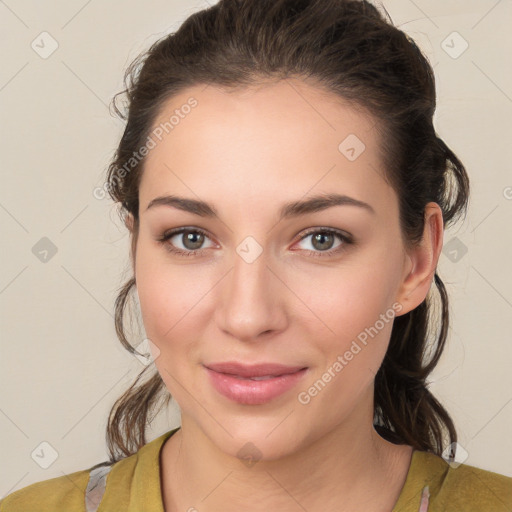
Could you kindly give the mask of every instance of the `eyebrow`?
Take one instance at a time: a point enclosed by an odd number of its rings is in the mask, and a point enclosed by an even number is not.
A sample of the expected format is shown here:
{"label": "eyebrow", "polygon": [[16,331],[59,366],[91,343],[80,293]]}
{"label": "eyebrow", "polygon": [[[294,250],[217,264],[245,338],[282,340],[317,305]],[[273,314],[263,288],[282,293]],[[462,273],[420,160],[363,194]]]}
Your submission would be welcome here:
{"label": "eyebrow", "polygon": [[[363,209],[372,214],[376,213],[372,206],[360,200],[345,195],[335,194],[325,194],[311,197],[305,200],[290,202],[283,205],[280,211],[279,218],[281,220],[321,211],[337,206],[355,206]],[[153,207],[160,206],[174,207],[181,210],[203,217],[212,217],[219,218],[218,213],[215,207],[204,201],[170,195],[157,197],[150,201],[146,211]]]}

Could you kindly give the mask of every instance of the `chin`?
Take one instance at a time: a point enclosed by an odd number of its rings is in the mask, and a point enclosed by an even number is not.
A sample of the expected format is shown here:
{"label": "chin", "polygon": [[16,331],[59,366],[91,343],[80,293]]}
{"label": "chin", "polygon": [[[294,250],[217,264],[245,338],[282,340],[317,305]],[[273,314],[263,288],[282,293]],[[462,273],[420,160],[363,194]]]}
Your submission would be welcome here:
{"label": "chin", "polygon": [[222,427],[216,423],[203,426],[203,430],[212,443],[219,449],[226,454],[239,459],[248,466],[258,461],[271,461],[281,459],[290,455],[301,449],[307,441],[307,435],[301,436],[301,432],[294,423],[287,420],[280,424],[287,415],[283,414],[280,418],[273,415],[266,418],[251,418],[247,417],[235,419],[228,421],[221,421]]}

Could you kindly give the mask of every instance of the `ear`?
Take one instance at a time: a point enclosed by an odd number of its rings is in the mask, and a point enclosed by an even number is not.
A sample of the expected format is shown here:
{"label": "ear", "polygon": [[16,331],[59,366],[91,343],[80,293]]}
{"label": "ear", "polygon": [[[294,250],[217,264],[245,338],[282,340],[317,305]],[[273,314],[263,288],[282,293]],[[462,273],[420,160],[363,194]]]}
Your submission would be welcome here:
{"label": "ear", "polygon": [[132,213],[127,213],[124,219],[124,224],[128,229],[130,233],[131,244],[131,250],[130,257],[132,266],[132,270],[135,275],[135,265],[136,249],[138,234],[138,226],[135,225],[135,221],[134,217]]}
{"label": "ear", "polygon": [[397,296],[397,300],[403,307],[398,316],[405,314],[414,309],[424,301],[430,289],[436,269],[439,257],[442,249],[444,228],[442,210],[436,202],[431,202],[426,205],[424,216],[425,220],[422,240],[418,244],[406,249],[406,253],[403,277]]}
{"label": "ear", "polygon": [[131,233],[133,232],[134,222],[133,214],[131,213],[127,213],[124,218],[124,223],[125,225]]}

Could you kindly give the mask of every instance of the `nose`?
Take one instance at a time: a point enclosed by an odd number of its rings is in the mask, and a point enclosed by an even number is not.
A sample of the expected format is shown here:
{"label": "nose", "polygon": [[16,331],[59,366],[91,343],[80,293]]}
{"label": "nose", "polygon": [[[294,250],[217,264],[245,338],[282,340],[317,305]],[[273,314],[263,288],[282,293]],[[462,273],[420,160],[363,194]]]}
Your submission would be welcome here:
{"label": "nose", "polygon": [[272,333],[276,333],[285,329],[287,324],[286,303],[286,291],[290,294],[286,287],[270,267],[264,251],[256,260],[250,263],[246,261],[235,252],[233,262],[233,267],[221,284],[215,315],[218,327],[238,340],[246,342],[256,342],[268,337]]}

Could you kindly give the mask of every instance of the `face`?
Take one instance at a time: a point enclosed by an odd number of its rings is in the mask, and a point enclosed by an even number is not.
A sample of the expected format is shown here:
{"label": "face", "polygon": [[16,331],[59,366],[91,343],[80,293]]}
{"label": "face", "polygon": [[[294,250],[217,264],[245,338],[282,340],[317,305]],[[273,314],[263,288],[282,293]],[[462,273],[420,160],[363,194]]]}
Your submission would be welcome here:
{"label": "face", "polygon": [[[404,314],[398,293],[409,262],[400,237],[397,195],[384,179],[375,120],[326,92],[298,80],[288,80],[231,93],[211,86],[191,88],[169,100],[154,124],[155,130],[177,113],[172,129],[164,130],[148,154],[140,186],[139,232],[136,245],[135,276],[146,334],[160,351],[155,363],[167,387],[182,410],[182,424],[201,432],[225,453],[234,455],[250,440],[265,458],[271,459],[293,453],[341,426],[360,411],[370,411],[374,378],[387,349],[394,315]],[[304,371],[270,379],[267,383],[214,374],[205,367],[230,361],[247,365],[275,363]],[[351,197],[340,205],[317,201],[299,208],[298,202],[335,195]],[[205,202],[212,208],[187,208],[185,203],[172,202],[167,196]],[[184,108],[191,96],[196,100],[194,108]]]}

